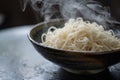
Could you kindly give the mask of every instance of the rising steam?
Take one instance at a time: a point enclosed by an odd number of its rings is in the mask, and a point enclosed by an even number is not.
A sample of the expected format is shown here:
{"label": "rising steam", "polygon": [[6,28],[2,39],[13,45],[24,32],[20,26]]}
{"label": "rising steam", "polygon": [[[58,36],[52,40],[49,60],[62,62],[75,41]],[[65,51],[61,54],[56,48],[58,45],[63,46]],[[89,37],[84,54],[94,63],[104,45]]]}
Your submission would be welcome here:
{"label": "rising steam", "polygon": [[86,20],[93,21],[97,22],[97,23],[102,25],[104,26],[108,26],[114,23],[118,24],[120,23],[112,19],[112,17],[111,17],[109,8],[105,7],[100,3],[95,1],[89,0],[23,0],[24,2],[24,10],[28,2],[29,4],[30,2],[31,7],[42,16],[44,16],[44,20],[47,21],[54,18],[65,18],[63,19],[67,20],[71,18],[81,17]]}

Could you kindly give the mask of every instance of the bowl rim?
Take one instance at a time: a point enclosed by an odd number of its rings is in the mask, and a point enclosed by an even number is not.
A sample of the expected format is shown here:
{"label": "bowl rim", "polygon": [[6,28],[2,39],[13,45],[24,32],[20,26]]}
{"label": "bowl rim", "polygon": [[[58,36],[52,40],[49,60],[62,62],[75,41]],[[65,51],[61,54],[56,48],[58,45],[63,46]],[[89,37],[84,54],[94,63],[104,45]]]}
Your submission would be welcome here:
{"label": "bowl rim", "polygon": [[[28,39],[35,44],[44,48],[50,49],[51,50],[55,50],[61,52],[67,52],[71,54],[80,54],[93,55],[99,55],[108,54],[112,54],[113,52],[113,55],[115,51],[116,52],[120,51],[120,49],[117,49],[109,51],[101,51],[97,52],[93,51],[78,51],[66,50],[58,49],[46,46],[41,43],[40,43],[36,41],[31,37],[31,33],[33,30],[41,25],[44,25],[45,23],[54,22],[57,20],[59,20],[57,19],[52,19],[52,20],[45,22],[45,21],[35,24],[29,31],[27,35]],[[59,19],[60,20],[60,21],[64,19]],[[118,52],[118,54],[119,54],[119,53]]]}

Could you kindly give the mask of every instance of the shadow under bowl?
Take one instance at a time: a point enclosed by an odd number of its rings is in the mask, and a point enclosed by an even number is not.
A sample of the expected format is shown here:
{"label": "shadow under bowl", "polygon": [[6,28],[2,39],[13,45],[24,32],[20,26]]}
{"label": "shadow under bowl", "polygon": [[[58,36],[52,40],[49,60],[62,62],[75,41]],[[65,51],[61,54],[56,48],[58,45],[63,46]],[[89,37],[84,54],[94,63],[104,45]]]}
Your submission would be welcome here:
{"label": "shadow under bowl", "polygon": [[120,60],[120,49],[116,50],[100,52],[91,52],[85,51],[81,52],[69,51],[56,49],[45,46],[41,44],[41,37],[42,33],[46,32],[50,26],[62,27],[64,26],[64,20],[60,19],[62,20],[58,20],[54,19],[56,20],[52,20],[48,22],[43,22],[36,25],[32,28],[28,34],[28,37],[31,42],[35,48],[39,53],[40,54],[45,58],[50,61],[60,66],[64,69],[70,72],[80,74],[93,74],[98,73],[102,71],[110,66],[115,64],[119,62]]}

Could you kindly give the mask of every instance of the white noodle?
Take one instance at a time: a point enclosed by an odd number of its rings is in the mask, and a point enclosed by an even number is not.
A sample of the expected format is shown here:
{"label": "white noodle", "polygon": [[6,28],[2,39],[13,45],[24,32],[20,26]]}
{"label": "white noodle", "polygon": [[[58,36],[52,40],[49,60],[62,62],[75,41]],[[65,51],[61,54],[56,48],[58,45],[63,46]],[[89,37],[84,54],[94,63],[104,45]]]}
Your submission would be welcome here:
{"label": "white noodle", "polygon": [[75,19],[71,19],[67,22],[65,24],[63,28],[59,28],[51,27],[48,29],[47,33],[43,33],[41,37],[42,44],[46,46],[58,49],[68,50],[81,51],[108,51],[118,49],[120,49],[120,39],[116,38],[114,32],[112,30],[106,31],[104,30],[103,26],[99,25],[96,23],[95,22],[91,23],[88,21],[83,21],[83,19],[82,18],[79,18]]}

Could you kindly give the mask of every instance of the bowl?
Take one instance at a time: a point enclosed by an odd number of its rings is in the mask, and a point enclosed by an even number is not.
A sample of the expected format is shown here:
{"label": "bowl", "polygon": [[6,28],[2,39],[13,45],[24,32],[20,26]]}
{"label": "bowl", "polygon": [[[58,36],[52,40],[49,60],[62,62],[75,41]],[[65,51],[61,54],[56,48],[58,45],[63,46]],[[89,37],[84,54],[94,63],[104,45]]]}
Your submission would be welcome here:
{"label": "bowl", "polygon": [[63,50],[51,48],[43,45],[41,43],[41,37],[42,33],[46,32],[50,26],[63,27],[64,23],[64,20],[60,19],[60,20],[55,19],[53,20],[52,20],[48,22],[43,22],[39,23],[32,28],[28,34],[28,37],[30,41],[33,45],[34,47],[38,52],[40,54],[46,59],[60,66],[65,70],[73,73],[80,74],[93,74],[98,73],[102,71],[110,66],[111,66],[119,62],[120,60],[120,49],[116,50],[100,52],[94,52],[82,51],[84,52],[69,51]]}

